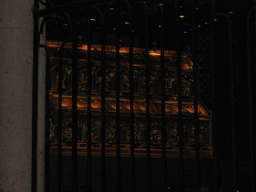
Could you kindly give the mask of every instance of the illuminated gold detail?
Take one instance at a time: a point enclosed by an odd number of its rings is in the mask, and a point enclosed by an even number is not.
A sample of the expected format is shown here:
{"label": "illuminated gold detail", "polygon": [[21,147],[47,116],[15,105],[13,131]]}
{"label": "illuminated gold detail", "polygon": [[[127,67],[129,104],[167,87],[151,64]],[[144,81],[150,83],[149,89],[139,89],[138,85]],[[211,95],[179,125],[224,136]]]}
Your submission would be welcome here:
{"label": "illuminated gold detail", "polygon": [[[171,99],[165,102],[165,114],[168,120],[177,118],[179,110],[178,103],[178,96],[173,94]],[[136,120],[137,119],[146,117],[146,109],[145,100],[142,95],[134,95],[133,104],[133,109]],[[152,95],[149,106],[151,118],[161,119],[161,111],[162,103],[159,95]],[[129,116],[131,108],[130,98],[126,96],[129,92],[129,86],[128,89],[120,94],[119,106],[120,112],[120,116]],[[92,116],[100,116],[102,105],[102,101],[99,90],[93,90],[91,98],[91,110]],[[77,97],[77,103],[78,113],[87,116],[88,100],[86,90],[80,92]],[[116,110],[116,101],[115,92],[110,92],[105,99],[105,107],[106,113],[115,116]],[[187,100],[182,102],[181,111],[183,116],[189,119],[192,119],[194,115],[194,108],[193,97],[191,101]],[[173,138],[169,139],[166,145],[166,158],[178,158],[178,153],[179,149],[177,143],[173,143]],[[193,63],[188,53],[182,52],[181,57],[182,70],[191,73],[193,67]],[[62,103],[63,111],[68,111],[72,109],[72,95],[70,91],[64,90],[62,98]],[[209,122],[209,114],[206,107],[200,102],[198,102],[198,120],[201,121]],[[150,49],[149,52],[150,60],[158,62],[154,65],[158,70],[160,67],[161,53],[161,49]],[[194,158],[194,153],[193,142],[196,142],[192,137],[187,140],[192,143],[184,145],[183,150],[185,151],[184,158]],[[175,60],[177,57],[177,51],[164,50],[163,54],[168,62],[166,66],[169,67],[170,63],[175,64]],[[212,147],[207,145],[199,147],[200,157],[212,158]],[[56,111],[58,108],[58,91],[56,87],[50,90],[50,99]],[[138,142],[140,148],[134,148],[135,157],[146,157],[146,144]],[[116,154],[114,144],[106,141],[105,147],[106,149],[106,156],[115,156]],[[91,147],[93,156],[97,156],[100,155],[100,145],[99,140],[94,139]],[[80,140],[78,143],[78,155],[87,155],[86,150],[86,140]],[[121,152],[121,157],[129,156],[130,152],[130,145],[127,141],[122,143]],[[62,42],[52,41],[48,41],[46,45],[50,48],[60,49]],[[116,47],[117,46],[107,45],[105,47],[106,54],[113,55],[115,58]],[[151,148],[150,151],[152,157],[161,157],[161,146],[158,148]],[[124,58],[129,58],[129,47],[122,47],[119,51],[121,56]],[[134,56],[140,56],[146,53],[144,48],[133,47]],[[102,49],[101,45],[96,44],[92,44],[90,49],[96,53],[100,53]],[[71,155],[71,147],[62,145],[63,155]],[[51,150],[51,154],[56,154],[58,149],[56,140],[52,142]],[[87,51],[89,47],[85,44],[82,44],[77,48],[81,51]],[[129,66],[129,59],[125,59],[119,64],[124,67]],[[134,68],[143,68],[145,64],[137,62],[139,63],[134,63]],[[115,72],[108,72],[108,79],[115,78]],[[72,43],[66,43],[64,48],[71,49],[72,47]],[[168,88],[172,89],[172,80],[169,79]],[[92,61],[99,66],[101,65],[101,61],[95,60]],[[66,61],[72,63],[72,58],[62,58]],[[86,63],[87,59],[83,58],[77,61]],[[123,125],[121,127],[123,132],[128,128]],[[79,81],[83,82],[84,78],[79,76]],[[93,126],[98,125],[97,130],[100,126],[100,125],[94,122]],[[209,127],[205,126],[204,129],[209,132]],[[154,141],[153,144],[162,145],[158,142]],[[186,78],[184,77],[182,81],[186,84]],[[115,68],[115,62],[110,64]],[[184,89],[188,87],[187,85],[183,85]],[[65,118],[66,123],[65,125],[69,126],[67,121]],[[136,133],[136,138],[140,136],[140,135]],[[129,77],[129,74],[122,73],[125,75]],[[67,76],[72,74],[66,72]],[[66,130],[71,129],[70,127],[67,127]],[[169,132],[174,130],[168,129]],[[171,68],[171,70],[175,70],[175,68]],[[135,126],[139,126],[139,124],[135,124]],[[51,57],[51,60],[56,59]],[[97,134],[91,133],[94,134],[97,138]],[[185,34],[188,31],[184,31]],[[154,135],[159,135],[158,133]]]}
{"label": "illuminated gold detail", "polygon": [[82,99],[81,99],[77,101],[77,107],[82,108],[88,107],[86,106],[88,105],[86,101]]}
{"label": "illuminated gold detail", "polygon": [[62,106],[65,107],[69,107],[73,104],[72,103],[71,99],[62,99]]}
{"label": "illuminated gold detail", "polygon": [[[186,59],[186,63],[183,63],[182,68],[183,69],[192,69],[193,67],[193,63],[188,54],[186,53],[182,53],[182,59],[183,57],[185,61]],[[164,50],[164,56],[167,57],[177,57],[177,52],[175,51],[168,50]],[[61,42],[53,41],[48,41],[47,44],[48,47],[52,47],[59,48],[61,47]],[[160,57],[161,55],[161,50],[159,49],[155,49],[157,50],[149,50],[149,55],[153,56],[157,56]],[[105,46],[105,51],[108,52],[115,52],[116,50],[116,46],[108,45]],[[133,53],[136,54],[136,53],[140,54],[144,52],[145,50],[142,48],[133,47]],[[101,51],[101,45],[97,44],[92,44],[91,46],[91,50],[96,50]],[[129,47],[122,47],[119,52],[122,53],[129,53]],[[80,46],[79,45],[78,49],[82,49],[86,52],[88,48],[86,44],[84,44]],[[66,43],[65,49],[66,48],[72,48],[72,43]]]}
{"label": "illuminated gold detail", "polygon": [[[176,101],[166,101],[165,104],[165,111],[168,113],[174,114],[174,115],[178,113],[178,102]],[[183,102],[182,105],[182,113],[186,114],[194,114],[194,108],[193,103],[189,102]],[[135,99],[133,105],[133,110],[136,111],[140,109],[142,111],[140,112],[145,112],[146,108],[144,100],[141,100]],[[126,110],[130,110],[130,100],[128,99],[121,98],[119,103],[121,111]],[[64,95],[62,101],[62,106],[64,107],[71,108],[72,106],[72,96]],[[80,96],[78,97],[77,106],[79,108],[86,108],[88,104],[87,103],[87,97],[85,96]],[[198,116],[207,118],[210,116],[209,115],[205,108],[199,102],[198,105]],[[91,103],[91,105],[92,109],[101,109],[101,100],[102,99],[93,97]],[[110,105],[110,112],[113,108],[115,111],[116,107],[116,102],[114,98],[107,98],[106,101],[106,105]],[[159,111],[158,111],[156,106],[160,106],[161,101],[157,100],[153,101],[155,102],[151,102],[150,106],[150,110],[152,110],[158,113]],[[55,102],[56,105],[58,101],[58,95],[56,94],[51,94]]]}

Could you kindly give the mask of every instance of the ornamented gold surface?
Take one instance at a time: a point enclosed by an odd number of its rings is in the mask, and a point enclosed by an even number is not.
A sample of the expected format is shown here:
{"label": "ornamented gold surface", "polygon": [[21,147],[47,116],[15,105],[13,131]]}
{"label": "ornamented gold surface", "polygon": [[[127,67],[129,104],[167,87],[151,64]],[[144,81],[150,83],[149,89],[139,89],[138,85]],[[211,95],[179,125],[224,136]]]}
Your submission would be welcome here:
{"label": "ornamented gold surface", "polygon": [[[121,47],[120,52],[120,70],[118,74],[116,71],[116,46],[106,45],[106,56],[105,87],[106,96],[105,98],[106,120],[106,135],[105,139],[107,155],[111,156],[115,155],[116,143],[116,130],[117,126],[115,121],[116,109],[116,75],[120,74],[120,99],[119,103],[121,120],[121,130],[120,134],[121,140],[121,155],[126,156],[130,154],[130,110],[131,106],[130,101],[129,47]],[[178,80],[176,63],[177,53],[174,51],[165,50],[165,91],[166,95],[165,106],[165,110],[167,141],[166,149],[167,157],[174,158],[178,155],[178,145],[179,141],[178,124]],[[146,155],[145,137],[146,123],[146,90],[145,53],[143,48],[133,48],[134,72],[134,95],[133,108],[135,116],[134,129],[134,135],[136,147],[135,152],[137,157]],[[194,148],[195,142],[195,129],[193,125],[194,111],[194,91],[193,64],[191,59],[189,53],[182,53],[182,72],[181,76],[182,82],[182,104],[184,154],[186,158],[193,158],[195,152]],[[161,157],[161,142],[162,138],[161,133],[161,76],[160,67],[161,61],[160,56],[160,50],[153,50],[149,51],[150,67],[150,103],[149,107],[151,120],[150,127],[151,153],[152,157]],[[87,122],[88,94],[88,80],[87,45],[81,45],[78,49],[78,95],[77,99],[78,119],[78,153],[81,155],[86,155],[87,143],[87,132],[88,126]],[[92,57],[92,93],[91,101],[92,129],[91,133],[92,151],[94,155],[100,155],[101,110],[102,106],[101,89],[102,78],[101,61],[101,45],[91,45]],[[72,43],[67,43],[63,52],[63,57],[62,100],[63,119],[62,126],[62,145],[63,154],[67,154],[71,152],[72,129],[72,120],[71,116],[72,102],[72,51]],[[50,139],[52,143],[51,149],[53,154],[57,151],[57,120],[58,104],[59,100],[58,95],[59,69],[59,53],[62,42],[52,41],[48,41],[47,45],[50,51],[51,71],[51,88],[49,97],[51,102],[52,115],[50,119]],[[199,140],[201,157],[212,158],[211,135],[209,120],[209,113],[206,107],[199,100],[198,105],[199,131]]]}

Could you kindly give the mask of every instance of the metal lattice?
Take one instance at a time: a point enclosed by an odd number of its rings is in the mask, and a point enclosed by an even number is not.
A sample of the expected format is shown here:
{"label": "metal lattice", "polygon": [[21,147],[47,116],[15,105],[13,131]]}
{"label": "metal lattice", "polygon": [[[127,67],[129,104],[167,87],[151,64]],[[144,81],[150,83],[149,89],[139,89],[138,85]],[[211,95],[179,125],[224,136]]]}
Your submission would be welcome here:
{"label": "metal lattice", "polygon": [[204,104],[210,109],[211,107],[211,66],[210,56],[211,52],[210,37],[210,33],[209,29],[206,29],[202,31],[201,32],[197,37],[197,57],[198,65],[200,69],[200,89],[201,99]]}

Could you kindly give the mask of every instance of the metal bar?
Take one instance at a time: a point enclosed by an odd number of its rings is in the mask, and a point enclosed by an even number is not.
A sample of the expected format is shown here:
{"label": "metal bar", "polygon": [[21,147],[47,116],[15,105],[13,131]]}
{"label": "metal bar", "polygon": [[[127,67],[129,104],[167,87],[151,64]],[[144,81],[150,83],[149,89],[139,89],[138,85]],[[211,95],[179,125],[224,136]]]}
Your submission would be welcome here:
{"label": "metal bar", "polygon": [[247,52],[248,76],[248,87],[249,107],[249,120],[250,140],[250,158],[251,178],[251,192],[255,191],[255,172],[254,153],[255,148],[254,139],[254,113],[253,108],[254,104],[253,97],[253,72],[251,54],[251,33],[250,20],[253,13],[255,13],[256,9],[255,5],[249,12],[247,15],[247,21],[246,19],[247,24],[246,28],[247,32]]}
{"label": "metal bar", "polygon": [[[91,106],[92,86],[92,59],[91,46],[93,38],[93,35],[90,21],[88,20],[89,27],[88,32],[89,30],[88,43],[88,108],[87,106],[88,112],[87,110],[88,117],[88,121],[87,140],[88,140],[87,147],[87,181],[88,191],[92,191],[92,159],[91,140],[91,132],[92,128],[91,119],[92,119]],[[92,9],[100,16],[101,22],[102,27],[103,25],[103,16],[101,11],[96,7],[93,6],[89,8]],[[105,136],[104,135],[104,140],[102,140],[102,137],[100,137],[103,142],[105,140]],[[105,47],[104,49],[104,55],[105,53]],[[105,147],[105,144],[102,146]],[[103,47],[102,45],[102,49],[103,51]],[[105,107],[105,103],[103,106]],[[105,91],[105,86],[104,89]]]}
{"label": "metal bar", "polygon": [[230,92],[231,106],[230,110],[231,118],[231,123],[232,141],[232,171],[233,179],[232,177],[233,187],[233,191],[236,192],[237,190],[236,177],[237,169],[236,150],[236,139],[235,135],[236,131],[235,126],[235,111],[234,92],[234,76],[233,61],[232,38],[232,30],[231,21],[230,17],[226,14],[222,13],[216,13],[216,16],[225,17],[228,23],[228,30],[229,48],[229,78],[230,88],[229,86]]}
{"label": "metal bar", "polygon": [[212,95],[212,133],[213,153],[213,159],[214,169],[213,167],[214,175],[214,180],[213,189],[214,191],[218,191],[220,190],[220,186],[219,177],[220,177],[219,170],[220,170],[218,157],[217,156],[217,140],[216,121],[216,68],[214,54],[214,37],[213,33],[214,28],[213,25],[215,12],[215,8],[214,1],[212,0],[210,1],[209,2],[210,22],[210,33],[211,49],[211,53],[210,57],[211,63],[212,85],[211,89]]}
{"label": "metal bar", "polygon": [[58,105],[58,128],[57,132],[58,142],[58,192],[61,192],[62,190],[62,83],[63,69],[62,71],[63,65],[63,54],[66,41],[64,41],[61,46],[59,56],[59,69],[58,92],[58,96],[59,100]]}
{"label": "metal bar", "polygon": [[91,140],[91,129],[92,131],[91,121],[92,117],[91,112],[91,105],[92,87],[92,58],[91,47],[93,36],[90,25],[88,31],[89,34],[88,37],[88,50],[87,48],[88,54],[88,62],[87,66],[88,70],[88,90],[87,103],[88,101],[87,110],[88,123],[87,136],[87,186],[88,192],[92,192],[92,159]]}
{"label": "metal bar", "polygon": [[232,149],[233,171],[233,188],[234,192],[237,192],[237,176],[236,178],[237,172],[237,168],[236,149],[236,136],[235,117],[235,105],[234,86],[234,74],[233,57],[233,53],[232,42],[233,44],[232,31],[231,20],[229,16],[227,14],[226,17],[228,18],[229,32],[228,30],[229,40],[229,61],[230,85],[231,103],[231,110],[230,108],[231,118],[232,144]]}
{"label": "metal bar", "polygon": [[62,97],[63,91],[62,87],[63,67],[63,56],[65,45],[69,39],[64,41],[63,42],[60,48],[59,57],[59,70],[58,77],[59,75],[58,86],[58,96],[59,100],[58,105],[58,124],[57,131],[58,149],[58,192],[61,192],[62,190],[62,170],[63,172],[62,165],[62,119],[63,121],[62,112]]}
{"label": "metal bar", "polygon": [[48,15],[56,14],[65,12],[70,11],[78,10],[79,9],[90,6],[95,6],[102,5],[114,2],[113,0],[112,1],[108,0],[82,0],[84,1],[75,2],[62,5],[57,6],[44,9],[41,10],[35,9],[34,14],[35,15],[40,18],[41,17]]}
{"label": "metal bar", "polygon": [[181,35],[179,16],[179,4],[180,6],[179,0],[177,0],[175,5],[176,13],[177,34],[177,61],[178,79],[178,118],[179,136],[179,157],[181,169],[181,188],[182,192],[186,191],[185,190],[184,173],[184,166],[183,147],[183,135],[184,129],[183,131],[182,108],[182,91],[181,80],[182,82],[181,75],[182,71],[181,66],[181,48],[180,44],[181,40],[180,33]]}
{"label": "metal bar", "polygon": [[232,45],[233,41],[232,34],[232,29],[231,20],[229,16],[227,14],[226,17],[228,18],[229,32],[228,30],[229,40],[229,61],[230,85],[231,103],[231,110],[230,108],[231,118],[232,144],[232,149],[233,171],[233,188],[234,192],[237,192],[237,176],[236,178],[237,172],[237,167],[236,148],[236,136],[235,117],[235,105],[234,86],[234,75],[233,56],[233,49]]}
{"label": "metal bar", "polygon": [[[78,132],[78,126],[77,119],[78,121],[77,108],[77,90],[78,70],[78,57],[77,59],[78,42],[77,37],[75,32],[73,31],[72,50],[72,190],[73,192],[77,192],[78,190],[78,161],[77,152]],[[75,30],[74,28],[72,29]]]}
{"label": "metal bar", "polygon": [[[31,182],[31,190],[32,192],[36,192],[37,190],[37,120],[38,100],[37,102],[38,96],[38,46],[40,41],[39,30],[39,19],[38,17],[34,15],[34,22],[33,43],[33,82],[32,103],[32,155]],[[36,0],[34,2],[34,10],[38,12],[39,6],[39,2]]]}
{"label": "metal bar", "polygon": [[117,191],[122,191],[121,186],[121,165],[120,146],[120,125],[121,121],[120,116],[120,51],[120,42],[119,44],[120,38],[120,23],[119,19],[123,14],[122,12],[118,14],[116,18],[116,34],[115,38],[116,48],[116,79],[115,83],[116,91],[116,157],[117,175],[116,174],[117,182]]}
{"label": "metal bar", "polygon": [[148,10],[146,9],[144,10],[145,28],[145,56],[146,74],[146,131],[146,148],[147,166],[147,187],[149,192],[151,192],[151,176],[152,172],[151,163],[150,146],[151,142],[150,137],[150,124],[151,126],[150,119],[150,82],[149,84],[150,78],[150,73],[149,50],[149,45],[148,32],[149,34],[148,27]]}
{"label": "metal bar", "polygon": [[50,191],[50,138],[49,140],[50,134],[50,121],[49,123],[50,115],[50,102],[49,98],[51,86],[50,75],[50,56],[48,47],[45,45],[40,45],[40,47],[42,47],[45,49],[46,53],[46,73],[45,80],[46,78],[45,95],[45,100],[46,98],[45,107],[45,148],[45,177],[44,175],[45,183],[45,191]]}
{"label": "metal bar", "polygon": [[106,165],[105,146],[105,131],[106,127],[105,125],[106,121],[105,112],[105,100],[106,96],[105,89],[105,79],[106,67],[105,52],[106,38],[105,23],[104,19],[102,19],[102,23],[101,30],[102,40],[101,44],[102,48],[102,54],[101,58],[102,72],[101,91],[101,99],[102,103],[101,110],[101,120],[102,118],[101,125],[101,190],[102,192],[106,191]]}
{"label": "metal bar", "polygon": [[165,192],[169,191],[168,190],[167,181],[168,180],[167,175],[167,168],[166,149],[166,140],[167,136],[166,131],[166,122],[165,103],[166,98],[165,87],[165,80],[166,76],[165,65],[164,44],[165,39],[164,34],[164,11],[162,7],[163,6],[157,5],[154,8],[160,12],[161,30],[160,37],[161,35],[161,70],[160,68],[161,72],[161,119],[162,123],[161,134],[162,138],[161,142],[162,146],[162,158],[164,166],[164,182],[163,187]]}
{"label": "metal bar", "polygon": [[135,192],[136,188],[136,184],[135,167],[135,159],[134,150],[135,146],[134,133],[134,110],[133,106],[134,98],[134,83],[133,70],[134,72],[133,63],[133,50],[134,38],[132,28],[133,27],[132,22],[132,11],[130,8],[129,21],[129,58],[130,80],[130,155],[132,162],[131,173],[132,187],[132,191]]}
{"label": "metal bar", "polygon": [[197,65],[197,50],[196,52],[197,46],[196,27],[196,19],[195,10],[197,5],[196,3],[198,2],[194,1],[192,8],[192,49],[193,69],[193,78],[194,86],[193,84],[194,98],[194,117],[195,137],[195,158],[197,166],[197,190],[200,191],[201,183],[200,156],[199,151],[200,147],[199,134],[200,134],[199,130],[198,111],[198,78],[197,74],[198,70]]}

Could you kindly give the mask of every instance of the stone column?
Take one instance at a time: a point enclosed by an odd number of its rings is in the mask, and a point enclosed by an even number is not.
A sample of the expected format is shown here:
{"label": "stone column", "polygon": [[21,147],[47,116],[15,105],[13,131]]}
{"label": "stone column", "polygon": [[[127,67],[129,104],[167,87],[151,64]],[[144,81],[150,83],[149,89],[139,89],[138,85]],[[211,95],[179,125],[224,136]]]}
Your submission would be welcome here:
{"label": "stone column", "polygon": [[[32,138],[32,85],[33,81],[32,77],[33,55],[33,13],[32,15],[33,0],[1,0],[0,3],[0,192],[27,192],[31,191],[31,184]],[[43,178],[43,173],[39,173],[39,175]],[[39,172],[43,169],[39,167]]]}

